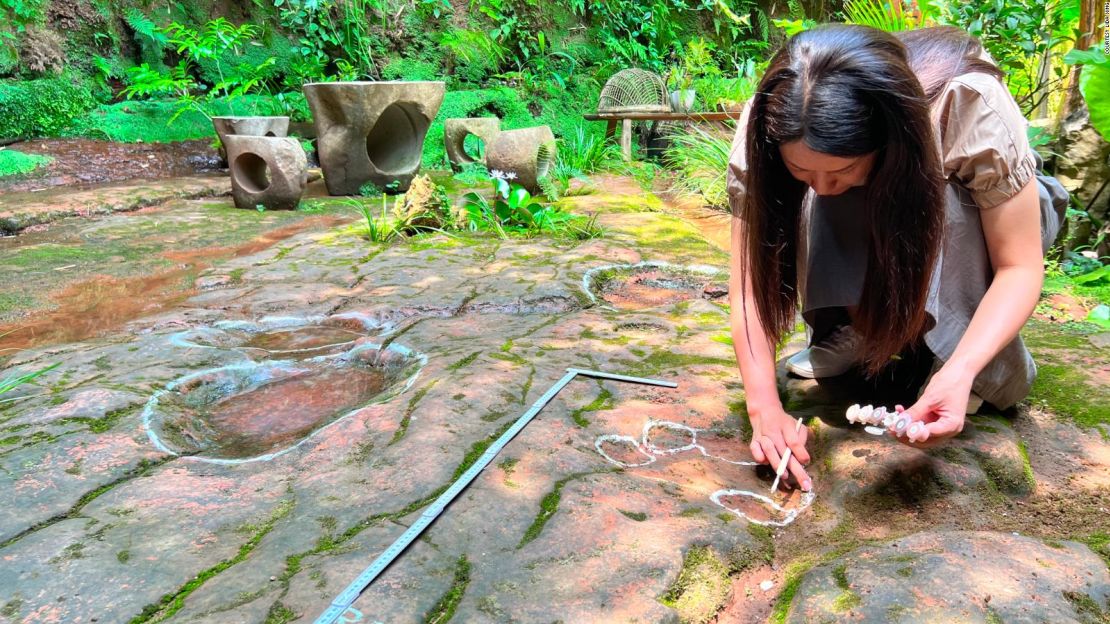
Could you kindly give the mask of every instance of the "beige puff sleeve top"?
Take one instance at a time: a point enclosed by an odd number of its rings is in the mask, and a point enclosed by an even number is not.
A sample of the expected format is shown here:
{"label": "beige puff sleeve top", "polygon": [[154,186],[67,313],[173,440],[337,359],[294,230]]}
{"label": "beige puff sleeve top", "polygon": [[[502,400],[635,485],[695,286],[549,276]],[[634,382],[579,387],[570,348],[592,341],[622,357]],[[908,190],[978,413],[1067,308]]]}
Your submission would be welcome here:
{"label": "beige puff sleeve top", "polygon": [[[945,179],[964,186],[981,209],[993,208],[1013,196],[1025,186],[1038,170],[1027,137],[1027,121],[1005,85],[991,75],[975,72],[963,74],[952,79],[933,104],[932,116]],[[750,99],[743,108],[732,143],[726,182],[732,214],[738,214],[745,190],[746,162],[746,134],[751,105]]]}

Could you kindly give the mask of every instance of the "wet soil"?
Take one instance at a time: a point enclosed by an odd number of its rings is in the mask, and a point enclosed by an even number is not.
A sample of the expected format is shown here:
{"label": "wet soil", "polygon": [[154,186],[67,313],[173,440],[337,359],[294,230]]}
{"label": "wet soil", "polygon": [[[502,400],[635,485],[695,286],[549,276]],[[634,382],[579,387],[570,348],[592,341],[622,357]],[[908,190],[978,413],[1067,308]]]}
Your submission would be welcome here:
{"label": "wet soil", "polygon": [[49,156],[55,159],[50,164],[28,175],[0,179],[0,192],[30,192],[58,186],[79,187],[138,179],[153,179],[193,175],[221,170],[222,164],[209,139],[168,143],[117,143],[84,139],[41,139],[14,144],[11,148],[25,153]]}
{"label": "wet soil", "polygon": [[253,254],[304,231],[325,229],[353,219],[348,214],[312,215],[296,212],[268,212],[238,211],[218,203],[177,202],[138,213],[119,214],[94,221],[73,219],[40,231],[0,240],[0,332],[0,355],[34,346],[83,340],[146,315],[172,308],[196,292],[195,281],[202,271],[221,261]]}

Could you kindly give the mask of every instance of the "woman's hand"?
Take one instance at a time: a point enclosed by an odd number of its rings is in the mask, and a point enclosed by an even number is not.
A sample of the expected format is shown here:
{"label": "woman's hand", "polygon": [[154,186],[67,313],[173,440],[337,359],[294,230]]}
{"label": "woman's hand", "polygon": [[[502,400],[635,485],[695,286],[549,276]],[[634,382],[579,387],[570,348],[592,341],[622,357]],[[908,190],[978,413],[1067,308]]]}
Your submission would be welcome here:
{"label": "woman's hand", "polygon": [[788,463],[788,470],[803,491],[811,491],[812,483],[803,466],[809,463],[810,457],[805,447],[809,429],[804,426],[798,428],[798,421],[785,412],[780,406],[757,415],[750,415],[753,432],[750,448],[756,461],[769,464],[773,469],[777,469],[787,448],[791,448],[791,457]]}
{"label": "woman's hand", "polygon": [[912,422],[921,422],[924,426],[915,429],[915,435],[909,435],[910,427],[906,428],[902,436],[898,437],[899,441],[918,448],[926,448],[937,445],[957,435],[963,430],[966,418],[966,410],[972,383],[973,376],[960,373],[942,367],[931,379],[917,402],[907,410],[897,405],[896,410],[909,416]]}

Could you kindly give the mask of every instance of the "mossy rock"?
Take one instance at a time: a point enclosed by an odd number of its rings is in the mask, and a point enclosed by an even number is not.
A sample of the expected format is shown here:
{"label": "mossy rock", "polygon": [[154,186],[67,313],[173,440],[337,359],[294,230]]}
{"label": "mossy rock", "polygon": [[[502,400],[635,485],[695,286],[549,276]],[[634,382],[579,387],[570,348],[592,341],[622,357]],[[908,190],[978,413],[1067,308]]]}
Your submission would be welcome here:
{"label": "mossy rock", "polygon": [[710,546],[694,546],[685,555],[682,568],[677,578],[660,600],[663,604],[676,610],[682,623],[701,624],[711,621],[729,597],[731,586],[729,576],[729,568]]}

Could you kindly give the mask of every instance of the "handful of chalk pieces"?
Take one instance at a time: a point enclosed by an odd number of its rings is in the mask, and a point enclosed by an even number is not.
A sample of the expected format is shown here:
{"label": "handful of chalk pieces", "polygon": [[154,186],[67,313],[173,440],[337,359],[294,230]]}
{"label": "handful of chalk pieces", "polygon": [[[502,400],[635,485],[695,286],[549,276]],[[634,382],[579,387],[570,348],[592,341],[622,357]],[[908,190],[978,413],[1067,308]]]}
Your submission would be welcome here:
{"label": "handful of chalk pieces", "polygon": [[881,435],[886,432],[899,437],[905,436],[912,442],[922,442],[928,439],[929,433],[924,423],[912,420],[907,412],[892,411],[883,406],[877,407],[870,405],[862,406],[854,403],[846,412],[846,417],[849,423],[866,425],[865,430],[875,435]]}

